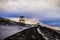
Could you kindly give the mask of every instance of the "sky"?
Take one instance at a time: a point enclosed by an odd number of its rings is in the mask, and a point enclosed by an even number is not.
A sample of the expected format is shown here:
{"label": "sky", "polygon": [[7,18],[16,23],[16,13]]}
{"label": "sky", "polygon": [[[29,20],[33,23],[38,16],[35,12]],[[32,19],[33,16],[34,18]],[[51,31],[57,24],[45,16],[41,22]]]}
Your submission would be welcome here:
{"label": "sky", "polygon": [[60,17],[60,0],[0,0],[0,17],[14,17],[25,16],[30,18],[34,18],[42,20],[49,19],[59,19]]}

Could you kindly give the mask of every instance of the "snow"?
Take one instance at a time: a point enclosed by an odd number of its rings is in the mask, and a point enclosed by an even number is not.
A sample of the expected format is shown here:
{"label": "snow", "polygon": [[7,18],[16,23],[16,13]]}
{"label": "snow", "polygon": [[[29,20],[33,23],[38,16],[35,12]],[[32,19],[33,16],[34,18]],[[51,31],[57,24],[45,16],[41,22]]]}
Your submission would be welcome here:
{"label": "snow", "polygon": [[18,26],[0,26],[0,40],[2,40],[12,35],[25,29],[29,28],[30,27],[26,27]]}

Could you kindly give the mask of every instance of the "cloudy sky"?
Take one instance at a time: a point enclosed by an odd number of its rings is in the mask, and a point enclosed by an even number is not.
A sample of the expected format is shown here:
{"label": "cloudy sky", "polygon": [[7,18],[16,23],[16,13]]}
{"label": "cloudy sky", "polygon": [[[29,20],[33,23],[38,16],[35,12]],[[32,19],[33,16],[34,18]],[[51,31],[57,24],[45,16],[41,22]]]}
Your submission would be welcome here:
{"label": "cloudy sky", "polygon": [[22,15],[33,18],[37,18],[40,19],[38,18],[43,19],[49,19],[50,18],[51,19],[56,18],[60,18],[60,0],[0,0],[0,16],[3,17],[17,17],[21,15]]}
{"label": "cloudy sky", "polygon": [[[42,22],[47,23],[47,25],[56,25],[60,27],[60,0],[0,0],[0,17],[14,17],[25,16],[29,18],[33,18],[37,19],[41,21],[42,19]],[[46,20],[45,21],[45,19],[46,19]],[[48,20],[47,21],[47,19],[48,19]]]}

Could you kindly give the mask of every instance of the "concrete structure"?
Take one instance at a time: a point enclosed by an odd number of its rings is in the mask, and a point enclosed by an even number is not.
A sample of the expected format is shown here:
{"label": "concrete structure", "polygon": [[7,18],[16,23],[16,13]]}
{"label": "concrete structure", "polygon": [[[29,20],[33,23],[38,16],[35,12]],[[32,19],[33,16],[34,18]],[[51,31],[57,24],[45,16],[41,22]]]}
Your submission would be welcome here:
{"label": "concrete structure", "polygon": [[19,22],[24,23],[25,23],[25,17],[24,16],[20,16],[19,18]]}

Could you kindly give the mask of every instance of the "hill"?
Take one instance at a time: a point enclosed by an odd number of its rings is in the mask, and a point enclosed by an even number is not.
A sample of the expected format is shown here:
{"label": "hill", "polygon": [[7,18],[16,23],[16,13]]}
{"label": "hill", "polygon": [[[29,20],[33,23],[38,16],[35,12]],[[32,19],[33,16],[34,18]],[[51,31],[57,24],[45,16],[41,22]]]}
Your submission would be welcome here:
{"label": "hill", "polygon": [[20,24],[20,26],[23,25],[24,25],[24,23],[16,22],[5,18],[1,18],[0,16],[0,25],[11,25],[9,26],[14,25],[15,25],[19,26]]}
{"label": "hill", "polygon": [[37,26],[24,30],[17,33],[6,38],[5,40],[60,40],[60,31],[49,28],[39,25],[40,26]]}

